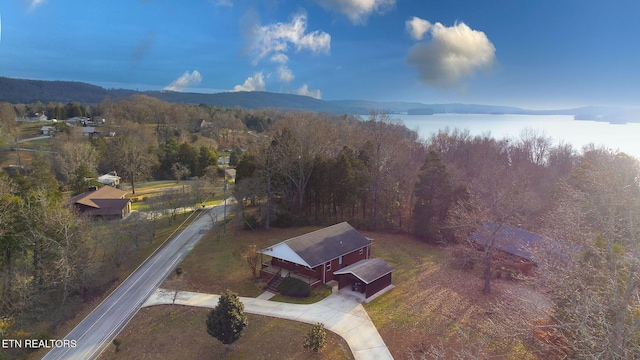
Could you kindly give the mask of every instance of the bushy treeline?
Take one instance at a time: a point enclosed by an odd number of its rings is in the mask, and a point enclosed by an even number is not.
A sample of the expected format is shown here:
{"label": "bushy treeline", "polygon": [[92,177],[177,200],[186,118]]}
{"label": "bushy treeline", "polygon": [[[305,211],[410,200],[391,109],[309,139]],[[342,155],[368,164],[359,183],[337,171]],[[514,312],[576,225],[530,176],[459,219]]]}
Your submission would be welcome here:
{"label": "bushy treeline", "polygon": [[[501,197],[495,192],[516,186],[523,197],[519,203],[519,209],[510,212],[509,220],[525,226],[540,226],[540,216],[550,204],[554,183],[569,173],[579,158],[576,150],[565,144],[554,146],[550,138],[533,130],[524,132],[520,139],[496,139],[488,134],[473,136],[466,131],[443,130],[427,139],[419,139],[416,133],[407,129],[387,114],[373,112],[368,118],[354,124],[337,118],[315,114],[290,114],[274,123],[264,141],[244,155],[237,167],[237,195],[247,203],[260,205],[262,224],[267,225],[291,225],[297,223],[329,223],[346,220],[369,229],[394,229],[411,232],[432,240],[442,240],[447,236],[441,230],[446,227],[458,203],[463,200],[484,203]],[[432,218],[436,220],[433,225],[425,225]]]}
{"label": "bushy treeline", "polygon": [[[73,213],[69,209],[62,206],[63,199],[57,189],[56,182],[50,171],[31,178],[19,176],[13,180],[2,174],[0,206],[2,209],[0,217],[2,232],[0,236],[0,267],[2,281],[0,295],[0,309],[5,317],[23,314],[37,308],[48,307],[52,303],[63,306],[71,293],[75,292],[88,280],[93,269],[86,260],[90,257],[88,244],[90,235],[85,223],[79,222]],[[46,166],[38,170],[46,170]],[[56,186],[51,189],[46,186]]]}
{"label": "bushy treeline", "polygon": [[307,223],[329,223],[347,220],[359,226],[369,228],[408,228],[413,196],[413,184],[426,150],[425,146],[417,140],[417,134],[392,121],[387,114],[373,112],[369,121],[352,123],[343,117],[333,117],[325,114],[291,113],[275,122],[262,142],[245,154],[237,166],[236,189],[237,197],[247,203],[260,204],[261,221],[264,226],[288,226]]}

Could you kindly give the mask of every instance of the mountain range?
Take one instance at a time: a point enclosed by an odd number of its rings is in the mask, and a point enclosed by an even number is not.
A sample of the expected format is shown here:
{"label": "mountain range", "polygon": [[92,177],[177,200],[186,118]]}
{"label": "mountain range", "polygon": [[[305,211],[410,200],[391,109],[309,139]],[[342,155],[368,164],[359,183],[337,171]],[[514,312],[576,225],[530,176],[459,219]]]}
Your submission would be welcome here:
{"label": "mountain range", "polygon": [[96,104],[108,97],[114,100],[128,98],[136,94],[141,94],[157,98],[164,101],[185,104],[204,104],[209,106],[238,107],[249,109],[274,108],[289,110],[302,110],[340,114],[366,115],[373,109],[392,113],[429,114],[436,113],[496,114],[559,115],[574,115],[576,119],[606,121],[619,123],[632,122],[640,122],[640,112],[636,109],[630,109],[615,107],[597,107],[593,106],[568,109],[550,110],[534,110],[508,106],[469,104],[454,103],[450,104],[427,104],[415,102],[381,102],[361,100],[320,100],[311,97],[291,94],[264,92],[224,92],[211,94],[164,91],[140,91],[124,89],[108,89],[82,82],[33,80],[0,77],[0,100],[14,104],[40,102],[59,102],[63,103],[78,102],[87,105]]}

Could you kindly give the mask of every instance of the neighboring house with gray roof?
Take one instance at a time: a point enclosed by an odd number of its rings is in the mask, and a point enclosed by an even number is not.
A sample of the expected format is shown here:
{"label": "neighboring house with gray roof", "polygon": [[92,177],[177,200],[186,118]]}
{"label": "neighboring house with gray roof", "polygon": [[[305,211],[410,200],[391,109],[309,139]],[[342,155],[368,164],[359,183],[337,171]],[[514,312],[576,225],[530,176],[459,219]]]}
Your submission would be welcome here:
{"label": "neighboring house with gray roof", "polygon": [[493,248],[528,261],[534,263],[534,251],[545,243],[545,238],[541,235],[518,228],[505,224],[496,224],[493,222],[487,222],[470,236],[471,240],[481,245],[482,247],[493,246]]}
{"label": "neighboring house with gray roof", "polygon": [[110,186],[105,186],[95,190],[86,192],[70,199],[67,204],[75,207],[79,212],[95,218],[111,219],[124,218],[131,212],[131,200],[125,198],[126,192]]}
{"label": "neighboring house with gray roof", "polygon": [[[280,242],[259,251],[260,254],[271,256],[270,260],[262,264],[261,276],[270,279],[270,283],[277,283],[280,278],[288,276],[297,277],[307,282],[313,287],[335,280],[339,282],[340,288],[356,282],[363,284],[358,290],[367,293],[367,297],[391,284],[391,267],[381,259],[370,259],[372,239],[366,237],[346,222],[343,222]],[[384,281],[385,286],[380,287]]]}

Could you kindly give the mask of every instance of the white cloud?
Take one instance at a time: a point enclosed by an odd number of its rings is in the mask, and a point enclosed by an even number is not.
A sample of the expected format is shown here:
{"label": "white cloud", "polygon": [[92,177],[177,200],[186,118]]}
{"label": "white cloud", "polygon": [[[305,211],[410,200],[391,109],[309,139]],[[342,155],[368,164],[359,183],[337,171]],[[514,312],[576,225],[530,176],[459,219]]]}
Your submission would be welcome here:
{"label": "white cloud", "polygon": [[209,0],[210,3],[217,7],[232,7],[233,5],[233,4],[231,0]]}
{"label": "white cloud", "polygon": [[281,64],[285,64],[288,62],[289,58],[285,54],[279,53],[272,56],[271,59],[272,62]]}
{"label": "white cloud", "polygon": [[414,16],[414,17],[409,20],[405,22],[407,32],[409,33],[414,40],[422,40],[425,34],[432,26],[430,22],[428,21]]}
{"label": "white cloud", "polygon": [[257,72],[252,76],[248,77],[242,85],[235,85],[232,91],[236,92],[241,91],[265,91],[265,86],[264,77],[262,72]]}
{"label": "white cloud", "polygon": [[326,9],[344,14],[348,17],[353,24],[360,25],[365,24],[371,13],[375,12],[382,14],[395,6],[396,0],[317,0],[320,5]]}
{"label": "white cloud", "polygon": [[189,87],[200,84],[202,77],[200,73],[196,70],[190,73],[187,71],[181,76],[175,80],[169,85],[164,88],[163,90],[180,92]]}
{"label": "white cloud", "polygon": [[321,99],[322,95],[321,91],[319,90],[309,90],[307,84],[305,84],[294,92],[298,95],[309,96],[317,99]]}
{"label": "white cloud", "polygon": [[278,66],[278,75],[280,80],[287,83],[292,81],[295,77],[292,71],[288,68],[286,64],[285,64]]}
{"label": "white cloud", "polygon": [[275,56],[280,56],[287,52],[290,46],[294,47],[296,51],[308,50],[315,54],[322,53],[328,53],[330,49],[331,36],[327,33],[320,31],[306,32],[307,22],[307,17],[305,13],[299,13],[294,15],[291,21],[287,23],[279,23],[263,26],[255,26],[253,30],[250,34],[249,45],[250,51],[255,55],[254,65],[264,58],[272,54]]}
{"label": "white cloud", "polygon": [[[437,87],[448,88],[456,84],[460,79],[473,75],[478,71],[490,69],[496,63],[495,48],[484,32],[474,30],[463,23],[457,23],[449,28],[440,23],[436,23],[426,27],[425,32],[430,35],[430,40],[416,44],[409,51],[407,62],[418,69],[420,81]],[[422,29],[413,27],[410,30],[416,30],[415,34],[419,33]]]}
{"label": "white cloud", "polygon": [[33,10],[41,5],[46,1],[44,0],[25,0],[25,1],[28,5],[28,7],[29,11]]}

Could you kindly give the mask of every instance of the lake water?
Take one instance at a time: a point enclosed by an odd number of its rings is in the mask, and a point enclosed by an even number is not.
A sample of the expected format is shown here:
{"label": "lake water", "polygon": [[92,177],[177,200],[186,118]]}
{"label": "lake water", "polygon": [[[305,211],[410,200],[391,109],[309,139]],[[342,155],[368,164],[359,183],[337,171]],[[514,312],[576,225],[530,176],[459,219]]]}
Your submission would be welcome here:
{"label": "lake water", "polygon": [[518,138],[523,130],[527,128],[540,131],[545,131],[547,136],[552,137],[555,146],[561,141],[572,144],[578,151],[585,145],[592,143],[616,150],[619,150],[640,159],[640,123],[624,124],[610,124],[605,122],[585,121],[574,120],[573,116],[555,115],[521,115],[455,114],[413,115],[391,114],[392,118],[401,120],[407,128],[417,131],[421,138],[425,139],[429,138],[431,134],[447,127],[451,129],[468,129],[472,135],[490,133],[494,138],[501,139],[506,137],[514,139]]}

